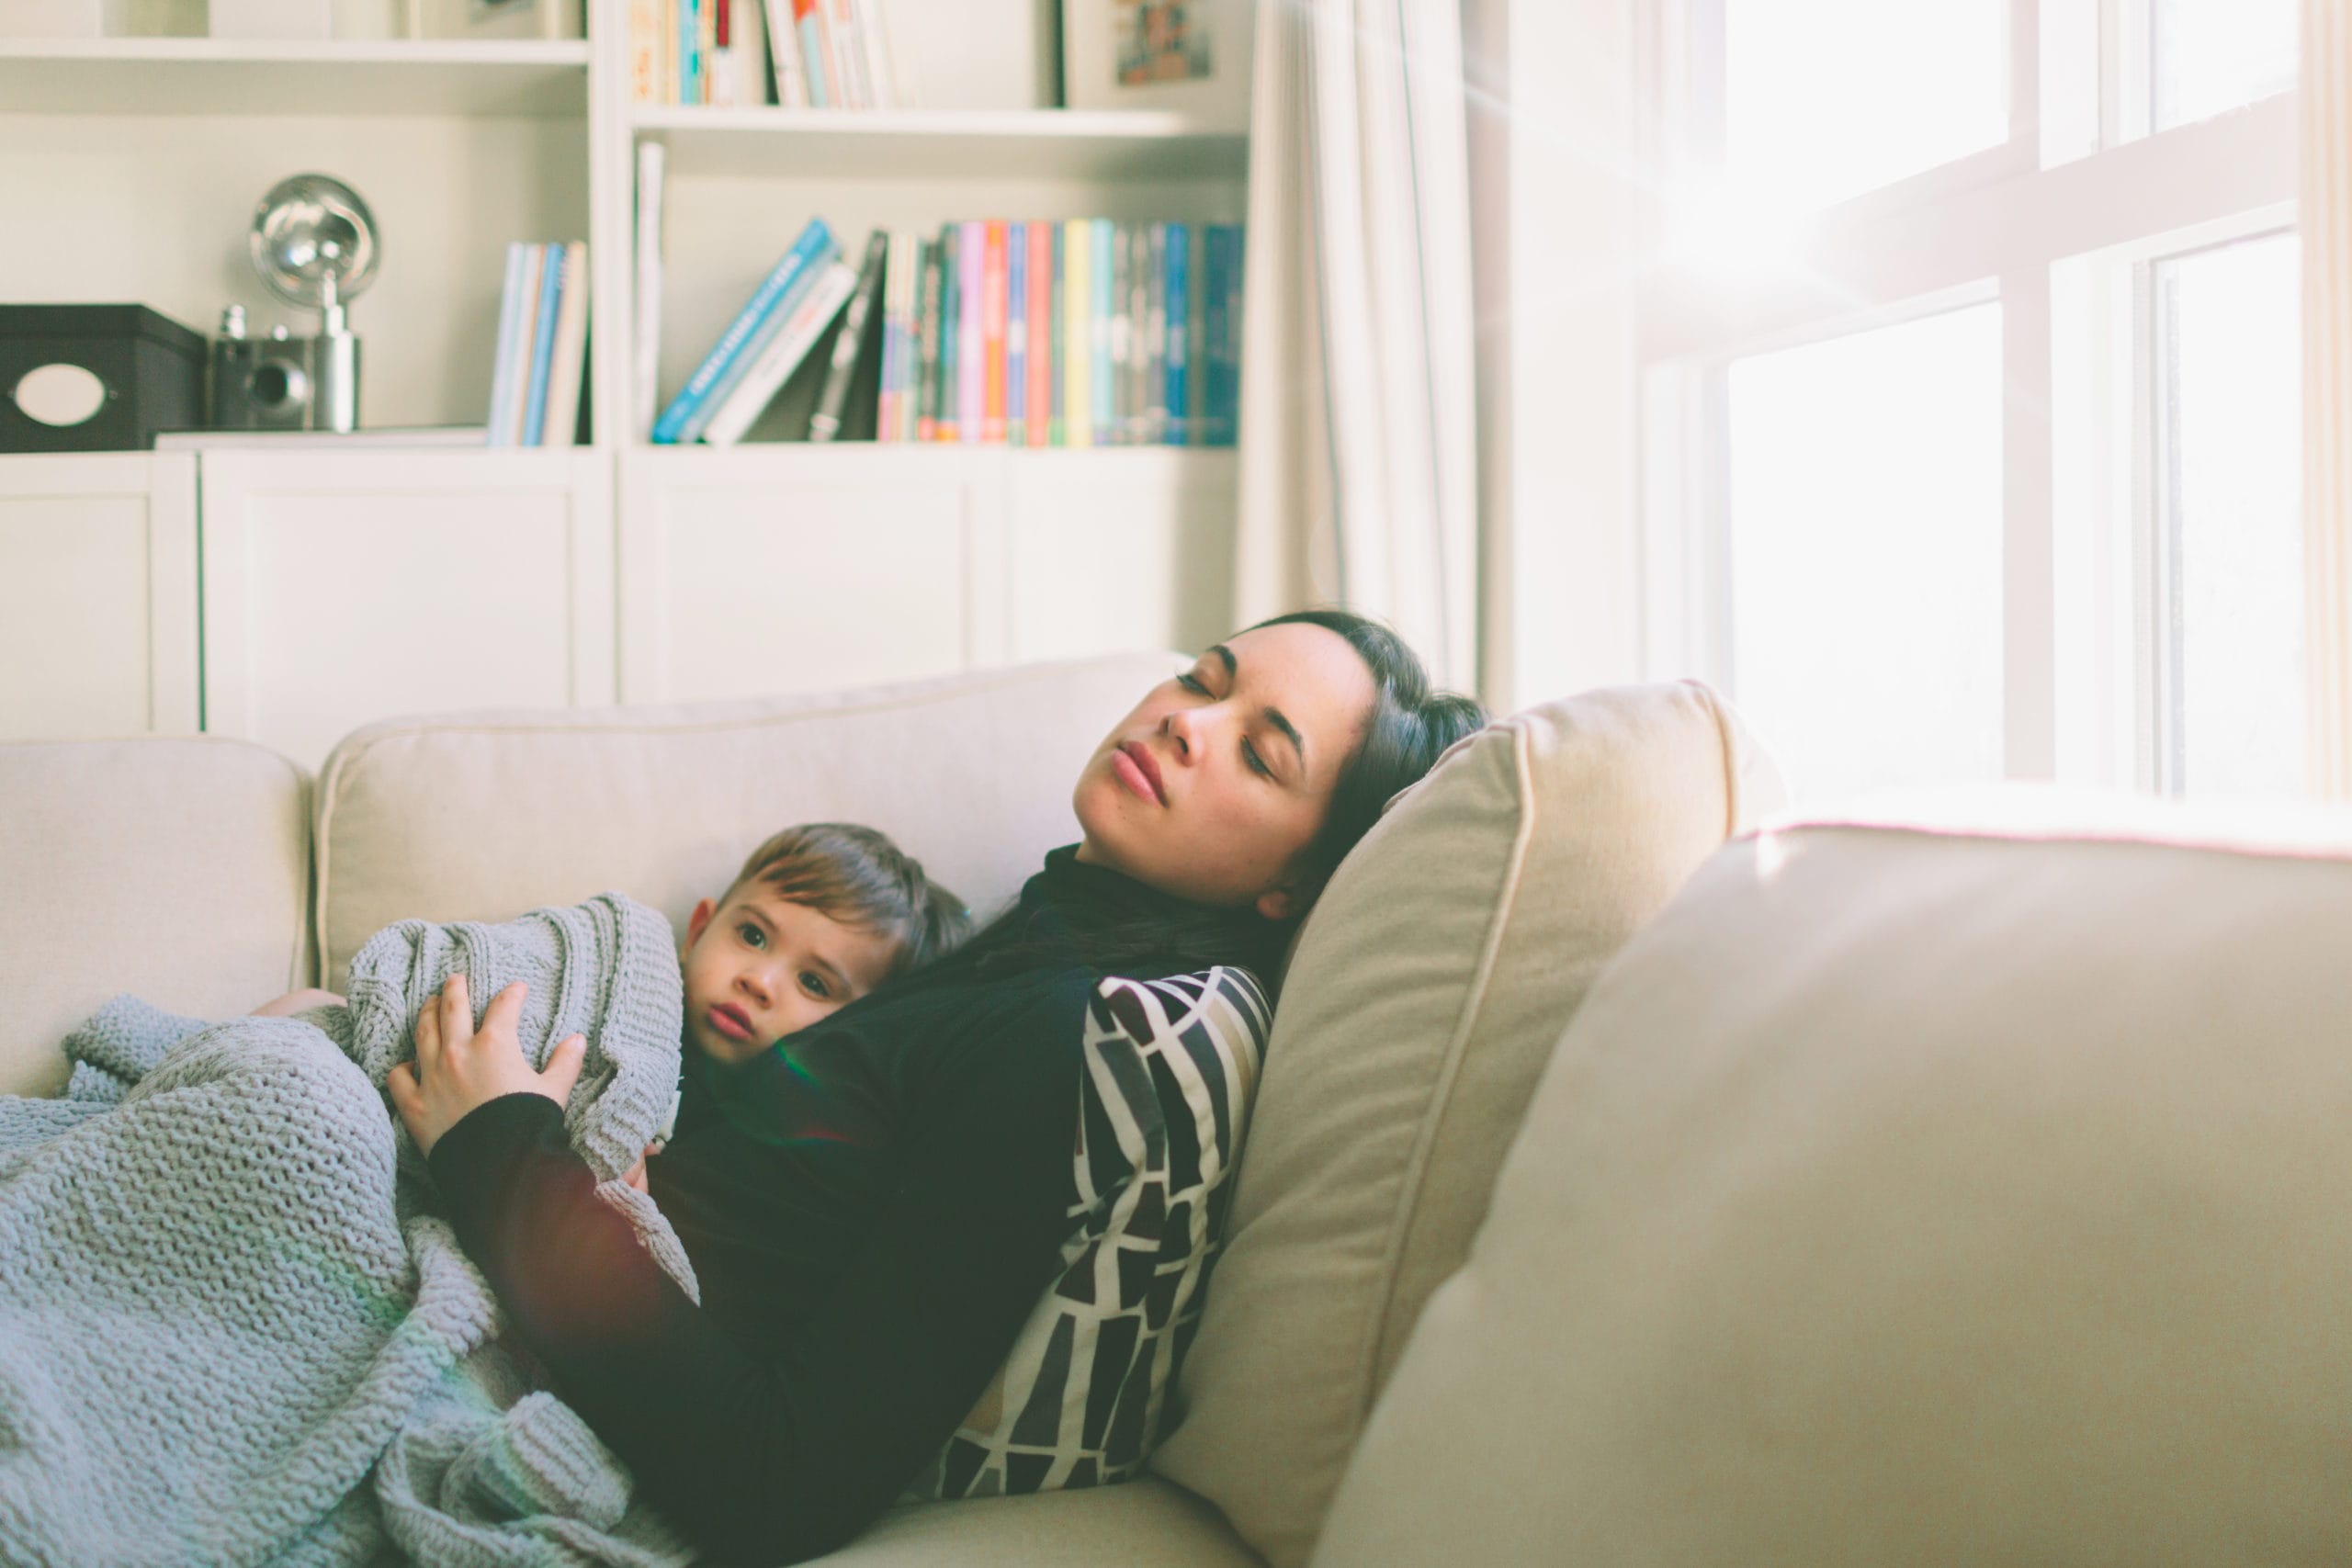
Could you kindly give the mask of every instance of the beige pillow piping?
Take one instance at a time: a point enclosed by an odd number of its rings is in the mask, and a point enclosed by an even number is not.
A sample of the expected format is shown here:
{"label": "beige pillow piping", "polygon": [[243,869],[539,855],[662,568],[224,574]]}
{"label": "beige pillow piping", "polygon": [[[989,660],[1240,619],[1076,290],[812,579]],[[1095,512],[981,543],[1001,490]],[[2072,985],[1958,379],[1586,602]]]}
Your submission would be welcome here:
{"label": "beige pillow piping", "polygon": [[1396,1313],[1401,1256],[1430,1156],[1466,1048],[1487,995],[1492,973],[1518,896],[1524,863],[1534,835],[1533,786],[1525,727],[1512,722],[1513,765],[1521,808],[1501,893],[1495,901],[1477,964],[1432,1089],[1431,1104],[1438,1113],[1422,1116],[1404,1174],[1381,1259],[1381,1275],[1386,1285],[1374,1304],[1354,1406],[1358,1428],[1367,1420],[1374,1399],[1376,1370],[1385,1359],[1379,1353]]}

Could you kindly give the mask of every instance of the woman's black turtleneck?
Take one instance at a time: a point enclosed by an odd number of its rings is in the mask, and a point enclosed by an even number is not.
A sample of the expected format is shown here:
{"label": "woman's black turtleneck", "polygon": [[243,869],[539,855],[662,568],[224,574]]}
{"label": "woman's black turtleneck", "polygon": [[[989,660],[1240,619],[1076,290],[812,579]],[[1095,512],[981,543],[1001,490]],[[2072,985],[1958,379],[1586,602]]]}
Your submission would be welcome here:
{"label": "woman's black turtleneck", "polygon": [[1207,912],[1077,858],[1069,848],[1052,853],[1010,912],[963,951],[851,1005],[741,1066],[718,1066],[688,1048],[673,1140],[648,1167],[650,1191],[689,1252],[703,1296],[699,1309],[650,1261],[623,1218],[593,1195],[593,1175],[567,1144],[560,1107],[537,1094],[511,1094],[475,1109],[436,1143],[429,1161],[461,1241],[565,1397],[631,1467],[646,1495],[719,1562],[789,1562],[835,1548],[876,1517],[938,1450],[991,1379],[1055,1268],[1078,1201],[1072,1164],[1085,1009],[1106,973],[1143,979],[1263,960],[1271,931],[1251,912]]}

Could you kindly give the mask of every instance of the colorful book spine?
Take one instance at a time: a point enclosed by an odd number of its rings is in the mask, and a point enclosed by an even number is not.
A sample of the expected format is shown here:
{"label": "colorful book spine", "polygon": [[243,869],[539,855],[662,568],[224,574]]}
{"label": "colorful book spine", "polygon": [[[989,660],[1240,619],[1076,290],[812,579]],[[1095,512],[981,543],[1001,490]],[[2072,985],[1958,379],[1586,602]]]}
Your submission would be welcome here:
{"label": "colorful book spine", "polygon": [[513,424],[512,404],[516,393],[515,350],[522,334],[525,288],[528,274],[529,246],[521,242],[512,242],[508,249],[496,339],[494,343],[492,378],[489,411],[486,418],[485,446],[507,446],[506,434]]}
{"label": "colorful book spine", "polygon": [[1067,312],[1065,268],[1067,225],[1057,223],[1049,226],[1046,321],[1048,324],[1049,345],[1045,367],[1046,394],[1049,408],[1045,441],[1057,447],[1065,444],[1066,326]]}
{"label": "colorful book spine", "polygon": [[703,104],[716,106],[730,102],[728,78],[732,68],[730,10],[732,0],[699,0],[697,25],[697,45],[702,64],[701,85]]}
{"label": "colorful book spine", "polygon": [[781,328],[716,413],[704,433],[704,439],[711,446],[734,446],[763,412],[856,289],[857,273],[845,263],[836,260],[827,264],[787,313]]}
{"label": "colorful book spine", "polygon": [[650,439],[660,445],[678,442],[687,423],[732,366],[763,320],[795,281],[831,257],[837,248],[831,233],[821,219],[812,219],[791,248],[763,279],[654,425]]}
{"label": "colorful book spine", "polygon": [[1170,412],[1167,400],[1168,309],[1167,239],[1169,224],[1155,221],[1148,228],[1148,260],[1146,272],[1148,288],[1144,390],[1139,400],[1144,409],[1143,440],[1148,444],[1166,444]]}
{"label": "colorful book spine", "polygon": [[813,442],[831,442],[839,436],[846,413],[849,392],[870,333],[878,322],[879,300],[888,242],[888,231],[877,228],[870,233],[841,331],[836,336],[826,375],[809,426],[808,439]]}
{"label": "colorful book spine", "polygon": [[638,104],[661,104],[663,100],[659,74],[662,57],[660,32],[665,22],[665,11],[660,0],[628,0],[628,67],[631,102]]}
{"label": "colorful book spine", "polygon": [[953,444],[960,439],[959,414],[964,316],[967,303],[963,297],[962,228],[956,223],[944,224],[940,241],[942,276],[942,310],[936,378],[938,385],[935,440]]}
{"label": "colorful book spine", "polygon": [[792,0],[763,0],[768,53],[779,106],[789,107],[808,107],[808,88],[800,60],[800,53],[793,21]]}
{"label": "colorful book spine", "polygon": [[699,32],[699,0],[677,0],[677,28],[675,52],[677,103],[685,107],[700,103],[696,48]]}
{"label": "colorful book spine", "polygon": [[1050,341],[1053,224],[1034,222],[1023,225],[1023,301],[1024,374],[1022,398],[1023,415],[1023,444],[1032,447],[1044,447],[1048,442],[1050,416]]}
{"label": "colorful book spine", "polygon": [[547,389],[564,276],[565,251],[560,245],[543,244],[537,247],[542,256],[542,284],[538,295],[526,399],[518,445],[538,446],[544,424]]}
{"label": "colorful book spine", "polygon": [[548,447],[575,446],[583,372],[590,278],[585,241],[572,241],[564,246],[564,280],[538,444]]}
{"label": "colorful book spine", "polygon": [[1027,416],[1029,376],[1028,310],[1028,225],[1018,221],[1007,224],[1007,257],[1008,266],[1006,345],[1006,444],[1013,446],[1027,446]]}
{"label": "colorful book spine", "polygon": [[901,361],[900,336],[903,320],[902,299],[904,277],[901,234],[890,232],[886,240],[882,291],[881,364],[876,393],[875,441],[878,444],[896,440],[897,388]]}
{"label": "colorful book spine", "polygon": [[915,327],[916,352],[914,367],[917,398],[914,439],[921,442],[935,441],[939,398],[938,368],[942,348],[941,330],[944,306],[944,280],[940,247],[937,240],[926,240],[921,244],[919,292]]}
{"label": "colorful book spine", "polygon": [[1009,415],[1010,287],[1010,238],[1008,223],[995,220],[983,225],[983,344],[985,358],[983,442],[1000,445],[1007,441]]}
{"label": "colorful book spine", "polygon": [[1168,223],[1165,243],[1165,309],[1166,371],[1164,389],[1168,445],[1183,446],[1190,441],[1190,346],[1191,231],[1187,223]]}
{"label": "colorful book spine", "polygon": [[1238,226],[1210,224],[1205,232],[1203,366],[1204,389],[1202,445],[1227,446],[1235,443],[1238,405],[1238,344],[1241,232]]}
{"label": "colorful book spine", "polygon": [[1065,423],[1066,446],[1082,448],[1092,445],[1092,328],[1094,303],[1091,272],[1095,228],[1090,220],[1074,220],[1065,225]]}
{"label": "colorful book spine", "polygon": [[826,55],[819,0],[791,0],[795,33],[802,62],[809,106],[820,108],[836,107],[826,68]]}
{"label": "colorful book spine", "polygon": [[1114,342],[1115,312],[1118,295],[1116,264],[1118,231],[1111,220],[1098,220],[1094,221],[1091,264],[1092,303],[1091,339],[1093,363],[1091,378],[1093,441],[1099,445],[1115,445],[1119,439],[1116,413],[1118,384],[1115,378],[1118,344]]}
{"label": "colorful book spine", "polygon": [[872,94],[865,81],[865,49],[861,37],[864,22],[852,0],[829,0],[826,17],[831,65],[841,90],[838,96],[842,107],[865,109],[874,107]]}
{"label": "colorful book spine", "polygon": [[987,415],[987,328],[990,299],[986,288],[987,261],[986,224],[976,220],[960,224],[957,246],[959,275],[958,299],[957,391],[959,437],[967,445],[983,440]]}

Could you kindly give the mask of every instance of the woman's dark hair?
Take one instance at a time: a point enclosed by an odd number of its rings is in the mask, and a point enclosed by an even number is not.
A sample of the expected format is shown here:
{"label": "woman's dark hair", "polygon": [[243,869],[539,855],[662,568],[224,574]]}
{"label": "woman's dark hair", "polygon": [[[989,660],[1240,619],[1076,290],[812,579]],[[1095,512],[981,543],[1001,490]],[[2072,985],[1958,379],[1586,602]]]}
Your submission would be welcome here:
{"label": "woman's dark hair", "polygon": [[[1299,889],[1298,914],[1283,920],[1267,919],[1251,908],[1184,907],[1180,913],[1126,919],[1080,933],[1086,961],[1114,974],[1125,964],[1145,959],[1196,958],[1199,964],[1229,964],[1252,969],[1272,992],[1288,937],[1333,870],[1371,828],[1393,795],[1427,773],[1443,750],[1485,724],[1485,710],[1472,696],[1432,691],[1420,659],[1390,627],[1363,615],[1338,608],[1317,608],[1276,616],[1244,630],[1289,624],[1315,625],[1344,637],[1374,678],[1374,701],[1362,741],[1340,769],[1324,825],[1292,868]],[[1008,915],[972,941],[972,955],[983,970],[1025,963],[1044,951],[1015,930]]]}
{"label": "woman's dark hair", "polygon": [[1323,828],[1306,850],[1299,872],[1309,903],[1351,849],[1366,834],[1396,793],[1420,779],[1450,746],[1485,725],[1486,712],[1476,698],[1432,690],[1421,661],[1398,635],[1383,623],[1340,608],[1317,608],[1275,616],[1246,629],[1290,624],[1314,624],[1346,639],[1374,676],[1376,689],[1373,711],[1361,744],[1341,769]]}

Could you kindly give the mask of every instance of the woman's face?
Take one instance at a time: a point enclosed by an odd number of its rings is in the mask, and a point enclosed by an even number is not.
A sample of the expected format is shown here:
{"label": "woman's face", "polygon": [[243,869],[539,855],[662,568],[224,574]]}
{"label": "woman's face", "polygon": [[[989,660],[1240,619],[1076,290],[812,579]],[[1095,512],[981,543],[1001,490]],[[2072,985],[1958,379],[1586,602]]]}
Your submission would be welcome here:
{"label": "woman's face", "polygon": [[1321,828],[1340,773],[1362,739],[1376,697],[1373,675],[1340,635],[1312,624],[1294,623],[1249,630],[1204,652],[1189,671],[1153,689],[1102,742],[1081,773],[1072,801],[1084,835],[1078,858],[1110,867],[1170,895],[1214,906],[1253,904],[1270,919],[1294,915],[1315,890],[1288,886],[1288,870]]}

